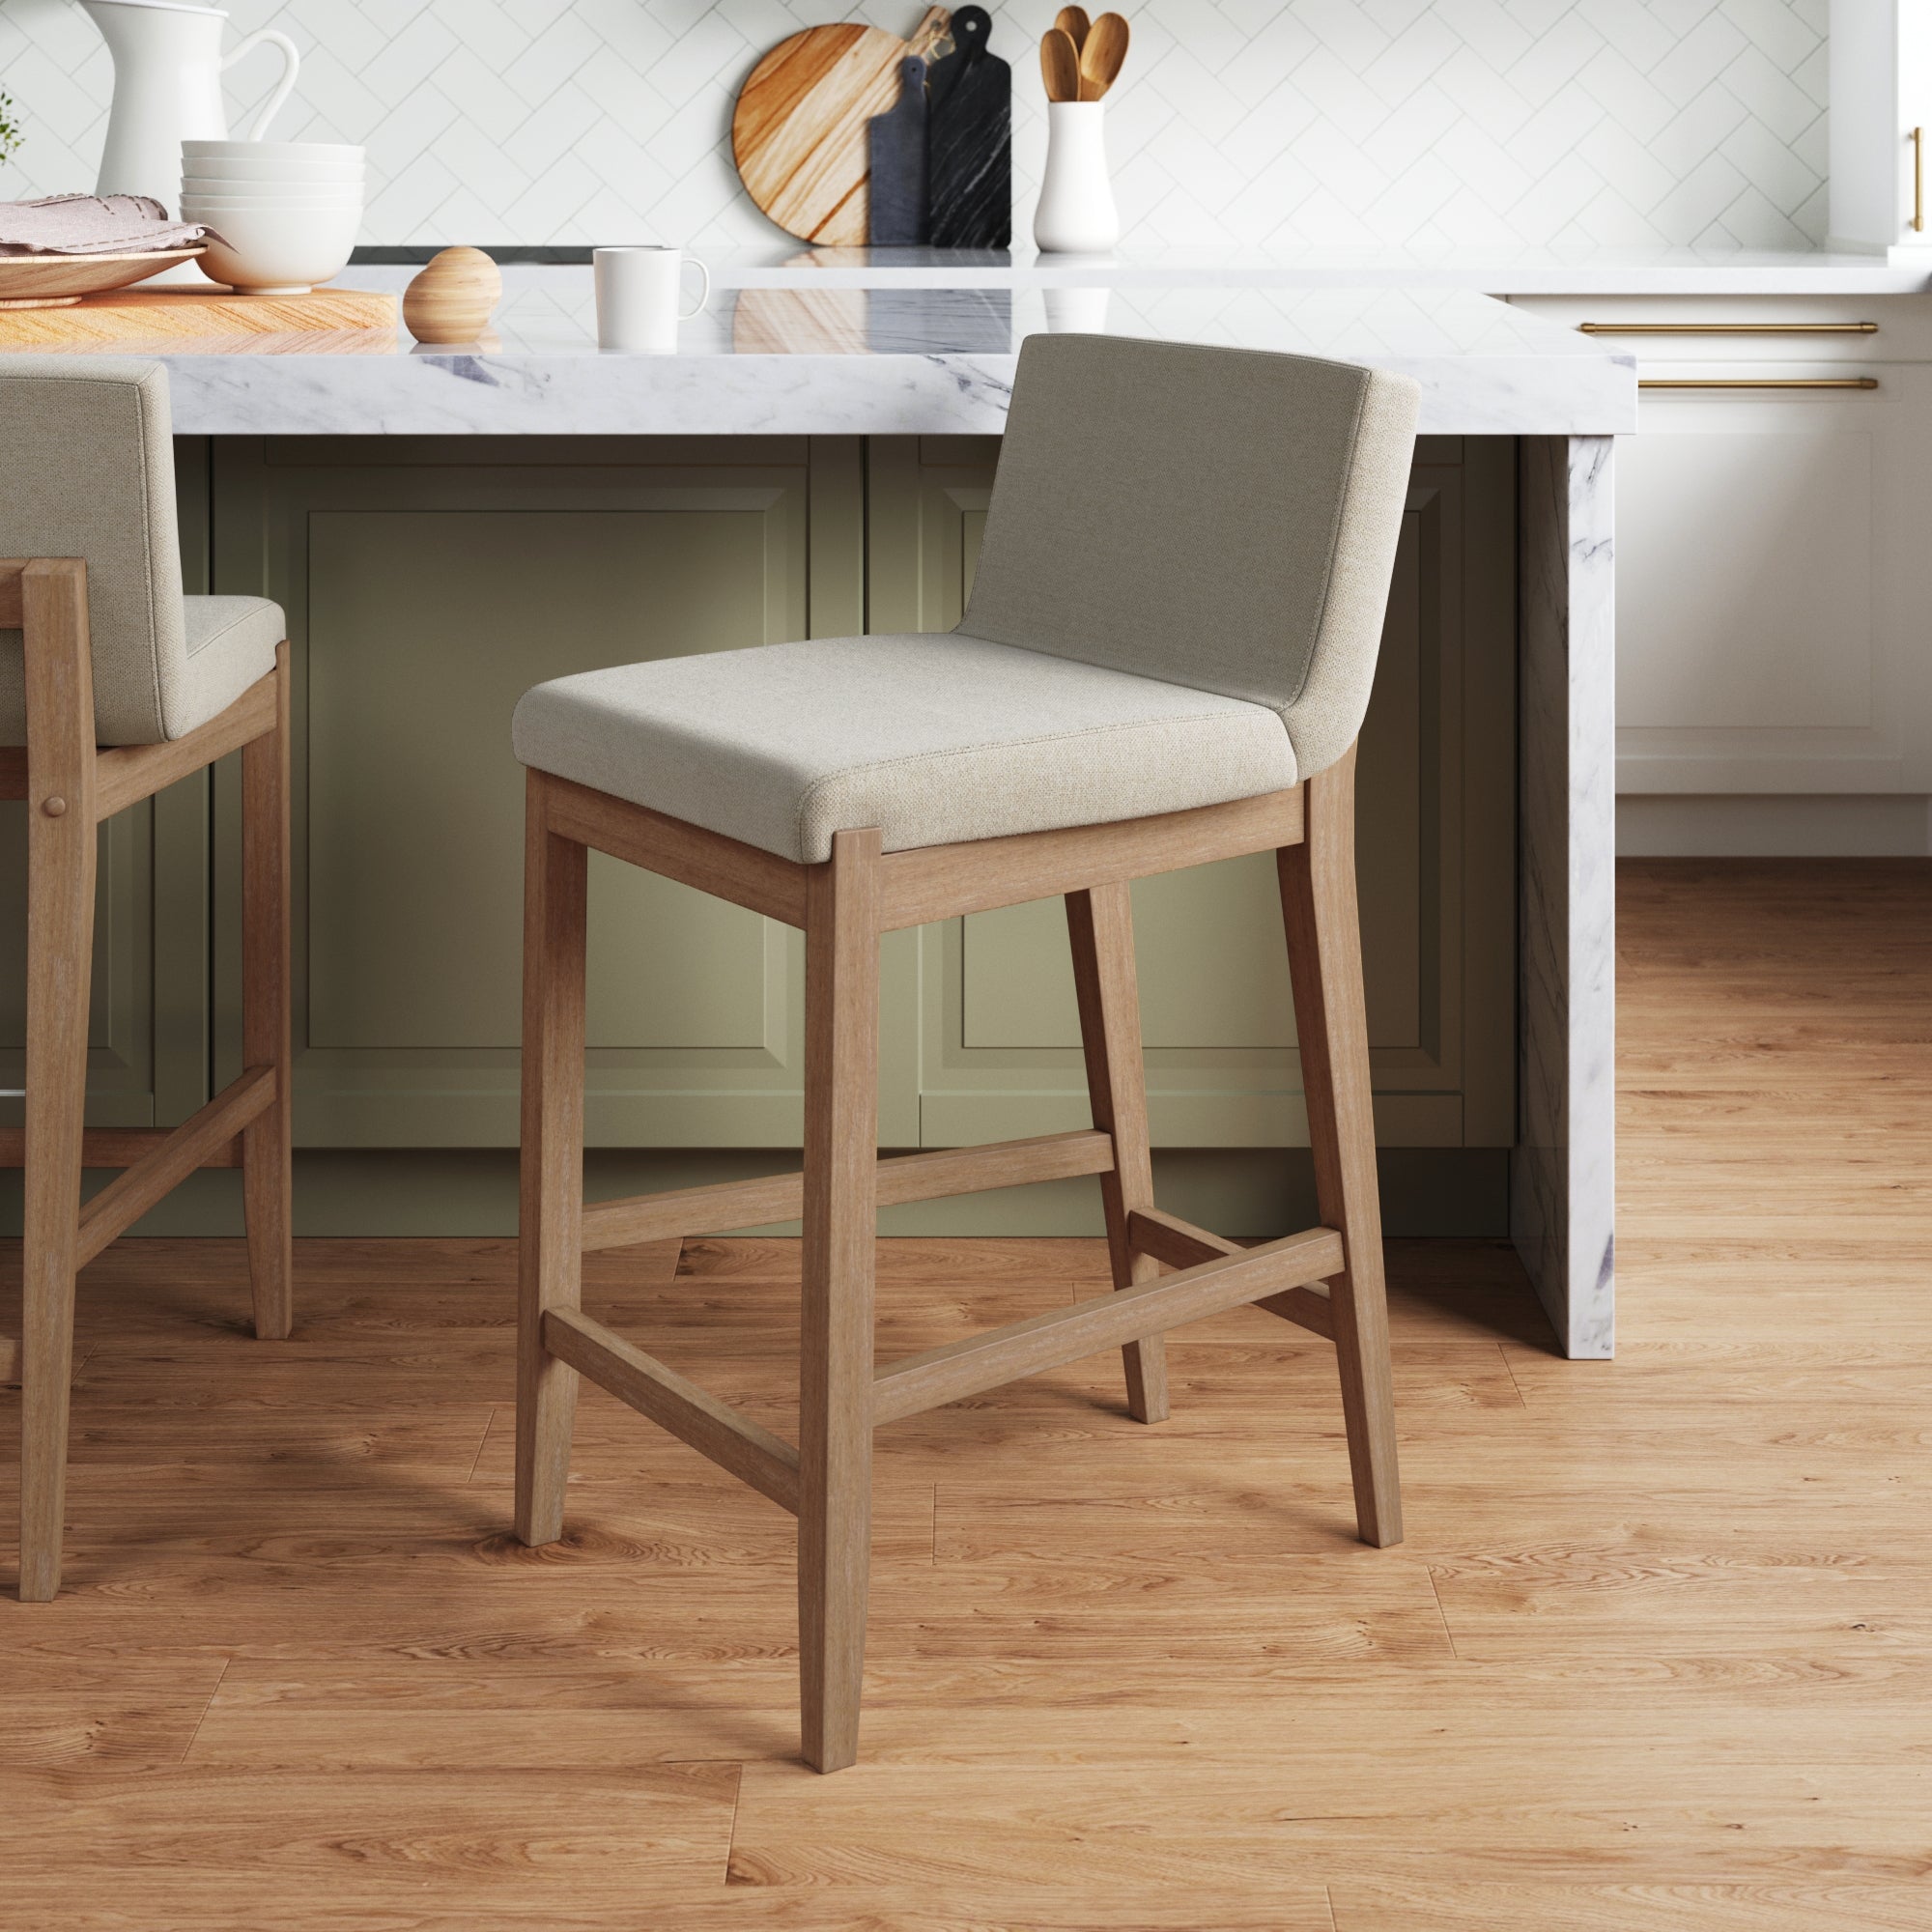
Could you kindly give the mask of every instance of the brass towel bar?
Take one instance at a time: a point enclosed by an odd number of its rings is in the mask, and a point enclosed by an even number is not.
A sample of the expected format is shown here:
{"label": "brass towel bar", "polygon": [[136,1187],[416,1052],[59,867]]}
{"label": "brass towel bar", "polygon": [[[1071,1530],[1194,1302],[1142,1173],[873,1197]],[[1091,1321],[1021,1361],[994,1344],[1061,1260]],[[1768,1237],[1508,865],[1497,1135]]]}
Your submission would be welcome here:
{"label": "brass towel bar", "polygon": [[1876,334],[1880,326],[1873,322],[1833,323],[1766,323],[1762,322],[1687,323],[1663,322],[1601,323],[1586,322],[1577,325],[1579,331],[1595,334]]}
{"label": "brass towel bar", "polygon": [[1638,389],[1758,389],[1780,390],[1876,390],[1880,385],[1876,379],[1868,377],[1826,378],[1781,379],[1775,378],[1639,379]]}

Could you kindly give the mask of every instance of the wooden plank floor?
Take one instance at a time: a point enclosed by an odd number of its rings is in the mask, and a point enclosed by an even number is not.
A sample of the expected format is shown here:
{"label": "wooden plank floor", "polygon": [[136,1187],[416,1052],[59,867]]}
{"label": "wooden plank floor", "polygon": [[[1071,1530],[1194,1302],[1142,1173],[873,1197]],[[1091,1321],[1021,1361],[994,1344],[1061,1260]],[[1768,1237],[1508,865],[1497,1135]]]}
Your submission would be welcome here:
{"label": "wooden plank floor", "polygon": [[[1244,1310],[1172,1340],[1175,1421],[1151,1431],[1124,1418],[1117,1360],[1095,1360],[883,1433],[864,1763],[828,1779],[797,1766],[790,1519],[586,1387],[567,1542],[533,1553],[508,1538],[512,1257],[501,1241],[302,1243],[297,1338],[252,1342],[239,1245],[124,1241],[84,1281],[66,1590],[52,1605],[0,1602],[0,1921],[27,1928],[355,1928],[360,1932],[1054,1927],[1057,1932],[1800,1932],[1932,1926],[1932,867],[1631,867],[1622,905],[1621,1358],[1565,1363],[1501,1246],[1394,1244],[1395,1335],[1409,1541],[1383,1553],[1355,1545],[1331,1353],[1314,1338]],[[787,1242],[738,1239],[594,1256],[587,1305],[777,1429],[787,1430],[797,1259]],[[1101,1247],[1079,1241],[895,1242],[883,1253],[883,1353],[909,1350],[1099,1290]]]}

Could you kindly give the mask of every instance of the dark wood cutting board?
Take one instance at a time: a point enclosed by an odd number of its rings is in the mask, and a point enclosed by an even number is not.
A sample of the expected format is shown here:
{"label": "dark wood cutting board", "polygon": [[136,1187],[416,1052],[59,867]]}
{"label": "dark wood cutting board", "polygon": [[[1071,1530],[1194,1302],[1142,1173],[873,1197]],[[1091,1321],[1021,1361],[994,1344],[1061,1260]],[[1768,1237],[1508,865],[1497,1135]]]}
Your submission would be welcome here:
{"label": "dark wood cutting board", "polygon": [[873,118],[870,124],[869,241],[877,245],[909,245],[926,242],[928,232],[926,64],[921,57],[909,55],[900,65],[900,100],[887,113]]}

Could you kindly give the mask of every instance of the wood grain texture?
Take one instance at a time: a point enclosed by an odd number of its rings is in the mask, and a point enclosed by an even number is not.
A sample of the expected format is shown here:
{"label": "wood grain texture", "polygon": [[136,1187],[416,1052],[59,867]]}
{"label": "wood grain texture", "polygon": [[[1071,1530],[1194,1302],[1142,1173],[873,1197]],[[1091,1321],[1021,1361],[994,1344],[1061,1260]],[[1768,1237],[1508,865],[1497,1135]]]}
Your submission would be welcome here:
{"label": "wood grain texture", "polygon": [[259,680],[213,720],[182,738],[154,745],[111,748],[97,753],[96,814],[103,820],[213,761],[280,727],[282,673]]}
{"label": "wood grain texture", "polygon": [[471,246],[441,249],[408,285],[402,302],[403,321],[417,341],[431,345],[465,345],[477,342],[484,333],[502,296],[502,276],[492,256]]}
{"label": "wood grain texture", "polygon": [[1389,1365],[1380,1217],[1355,869],[1354,748],[1307,782],[1304,839],[1279,852],[1278,868],[1320,1212],[1327,1224],[1342,1229],[1348,1266],[1330,1285],[1330,1316],[1336,1344],[1360,1535],[1370,1546],[1385,1547],[1402,1541],[1403,1523]]}
{"label": "wood grain texture", "polygon": [[87,298],[71,307],[0,311],[0,348],[10,353],[50,353],[74,350],[198,345],[207,339],[292,336],[356,332],[382,340],[394,338],[398,300],[391,293],[330,289],[298,296],[247,296],[213,290],[128,290]]}
{"label": "wood grain texture", "polygon": [[292,1026],[291,678],[288,641],[277,644],[274,671],[268,680],[274,726],[247,742],[242,751],[242,1055],[245,1065],[270,1074],[269,1103],[246,1122],[241,1136],[243,1202],[256,1332],[261,1339],[286,1339],[294,1323],[292,1147],[295,1075]]}
{"label": "wood grain texture", "polygon": [[549,1352],[543,1338],[547,1312],[578,1307],[581,1289],[588,847],[552,830],[551,808],[556,781],[534,769],[526,774],[519,1241],[516,1534],[527,1546],[551,1544],[560,1536],[579,1372]]}
{"label": "wood grain texture", "polygon": [[[1129,885],[1118,882],[1065,895],[1091,1112],[1095,1129],[1109,1135],[1116,1150],[1112,1169],[1100,1179],[1114,1286],[1122,1291],[1158,1273],[1153,1258],[1134,1252],[1129,1232],[1129,1215],[1154,1205]],[[1162,1337],[1151,1335],[1123,1346],[1122,1356],[1130,1413],[1143,1424],[1166,1421],[1170,1408]]]}
{"label": "wood grain texture", "polygon": [[649,870],[801,928],[805,924],[807,868],[763,850],[550,775],[547,781],[549,822],[562,836]]}
{"label": "wood grain texture", "polygon": [[[10,1917],[39,1932],[259,1932],[262,1927],[819,1932],[1924,1932],[1927,1700],[1931,1670],[1932,1222],[1922,1197],[1932,1128],[1932,884],[1922,862],[1812,864],[1625,862],[1619,919],[1622,1329],[1616,1363],[1564,1361],[1505,1243],[1389,1241],[1387,1288],[1408,1520],[1405,1545],[1378,1552],[1354,1540],[1330,1345],[1244,1307],[1169,1338],[1175,1418],[1152,1432],[1125,1416],[1111,1350],[878,1435],[864,1762],[829,1780],[798,1769],[793,1527],[777,1509],[593,1388],[583,1394],[566,1538],[533,1551],[502,1534],[513,1460],[514,1241],[299,1241],[300,1339],[249,1340],[242,1242],[123,1239],[89,1269],[77,1308],[68,1574],[59,1604],[0,1616],[0,1769]],[[781,1434],[794,1426],[800,1243],[772,1237],[668,1242],[585,1258],[583,1305]],[[876,1306],[883,1347],[920,1349],[1110,1290],[1105,1241],[881,1241]],[[1,1246],[0,1329],[12,1320],[16,1247]]]}
{"label": "wood grain texture", "polygon": [[[231,1145],[276,1103],[278,1074],[274,1065],[252,1066],[226,1089],[85,1204],[78,1218],[77,1264],[83,1266],[220,1149]],[[287,1334],[285,1323],[273,1333]]]}
{"label": "wood grain texture", "polygon": [[30,561],[20,577],[29,769],[26,1030],[23,1215],[19,1595],[23,1601],[48,1601],[60,1588],[74,1306],[96,872],[94,708],[85,564],[69,559]]}
{"label": "wood grain texture", "polygon": [[[288,969],[288,795],[285,761],[265,784],[261,757],[265,686],[273,756],[286,760],[286,642],[278,648],[277,669],[202,731],[173,746],[137,749],[177,761],[130,763],[127,753],[96,751],[86,565],[81,559],[42,559],[6,567],[7,604],[17,601],[22,629],[28,745],[13,771],[29,809],[25,1127],[0,1135],[0,1160],[23,1167],[22,1347],[6,1349],[5,1378],[21,1381],[19,1596],[44,1602],[58,1593],[62,1567],[76,1272],[200,1166],[242,1164],[249,1204],[258,1333],[281,1338],[289,1329]],[[118,808],[113,791],[139,785],[124,803],[238,745],[244,746],[244,863],[251,892],[242,961],[247,1072],[176,1129],[90,1134],[84,1126],[98,821]],[[261,879],[270,872],[279,892],[279,948],[265,943]],[[88,1158],[125,1170],[82,1207],[81,1171]],[[278,1053],[262,1013],[280,1015]]]}
{"label": "wood grain texture", "polygon": [[869,123],[893,109],[900,91],[900,63],[910,55],[927,56],[944,37],[949,14],[932,7],[908,42],[882,29],[851,23],[810,28],[786,38],[756,63],[738,95],[731,130],[734,158],[743,184],[755,205],[785,232],[823,246],[863,246],[869,237]]}
{"label": "wood grain texture", "polygon": [[556,1306],[546,1311],[542,1334],[551,1352],[786,1510],[797,1514],[799,1457],[794,1448],[576,1309]]}
{"label": "wood grain texture", "polygon": [[[83,1167],[101,1169],[128,1168],[149,1157],[170,1140],[174,1129],[88,1129],[83,1136]],[[24,1134],[21,1128],[0,1128],[0,1169],[18,1169],[24,1161]],[[239,1140],[209,1148],[197,1165],[213,1168],[237,1168],[242,1163]]]}
{"label": "wood grain texture", "polygon": [[1321,1228],[1214,1260],[1166,1277],[1153,1277],[1089,1300],[886,1365],[875,1381],[874,1413],[879,1422],[895,1420],[1089,1355],[1136,1332],[1153,1335],[1337,1270],[1343,1244],[1335,1232]]}
{"label": "wood grain texture", "polygon": [[[1137,1255],[1152,1258],[1178,1269],[1189,1268],[1221,1256],[1236,1256],[1245,1251],[1242,1246],[1155,1208],[1132,1211],[1127,1218],[1128,1244]],[[1312,1283],[1258,1298],[1254,1304],[1332,1341],[1334,1328],[1330,1296],[1324,1284]]]}
{"label": "wood grain texture", "polygon": [[[1099,1132],[1075,1132],[892,1157],[878,1162],[875,1195],[880,1206],[943,1198],[1023,1183],[1106,1173],[1115,1161],[1110,1137]],[[803,1208],[804,1176],[798,1173],[589,1204],[583,1210],[583,1242],[587,1251],[677,1235],[795,1219]]]}
{"label": "wood grain texture", "polygon": [[882,923],[888,930],[1094,888],[1294,843],[1302,837],[1302,787],[1287,791],[1133,820],[887,854],[882,863]]}
{"label": "wood grain texture", "polygon": [[870,1561],[879,993],[879,879],[881,834],[876,828],[835,833],[831,861],[810,870],[807,931],[805,1131],[800,1338],[798,1594],[803,1756],[814,1770],[827,1772],[850,1766],[857,1756]]}

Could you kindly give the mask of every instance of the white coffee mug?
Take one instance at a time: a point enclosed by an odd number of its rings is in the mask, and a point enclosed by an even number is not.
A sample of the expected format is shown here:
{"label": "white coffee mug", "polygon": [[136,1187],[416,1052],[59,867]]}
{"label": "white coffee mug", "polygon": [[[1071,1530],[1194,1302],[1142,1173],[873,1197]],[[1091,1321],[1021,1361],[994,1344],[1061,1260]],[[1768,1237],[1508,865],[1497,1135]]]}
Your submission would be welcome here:
{"label": "white coffee mug", "polygon": [[698,299],[689,311],[681,311],[682,273],[686,259],[681,249],[664,246],[640,245],[595,248],[593,260],[599,348],[634,354],[676,354],[678,324],[700,313],[709,298],[709,271],[702,262],[690,258],[701,278]]}

